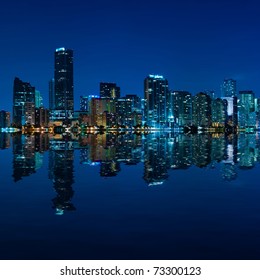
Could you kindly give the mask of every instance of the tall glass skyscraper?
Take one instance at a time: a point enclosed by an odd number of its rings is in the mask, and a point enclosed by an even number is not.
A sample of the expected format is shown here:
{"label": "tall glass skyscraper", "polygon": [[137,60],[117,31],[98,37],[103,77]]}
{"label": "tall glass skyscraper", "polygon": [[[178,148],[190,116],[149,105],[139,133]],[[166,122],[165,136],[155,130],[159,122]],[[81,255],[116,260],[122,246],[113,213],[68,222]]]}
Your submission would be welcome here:
{"label": "tall glass skyscraper", "polygon": [[52,110],[53,110],[55,106],[54,107],[55,93],[55,83],[54,78],[50,80],[49,83],[49,109]]}
{"label": "tall glass skyscraper", "polygon": [[13,124],[17,126],[21,126],[25,124],[29,124],[34,125],[35,119],[34,115],[35,99],[35,87],[31,86],[29,82],[24,82],[18,78],[17,77],[14,79],[13,92]]}
{"label": "tall glass skyscraper", "polygon": [[170,106],[170,92],[168,86],[168,82],[163,76],[157,75],[149,75],[144,81],[144,97],[146,100],[145,116],[145,120],[148,125],[155,127],[165,126],[168,123]]}
{"label": "tall glass skyscraper", "polygon": [[237,80],[230,79],[225,79],[223,82],[222,86],[221,84],[221,93],[222,97],[233,97],[237,96],[236,81]]}
{"label": "tall glass skyscraper", "polygon": [[255,100],[255,96],[254,92],[250,90],[251,91],[239,91],[238,113],[238,118],[239,126],[242,127],[252,127],[252,128],[256,126],[256,119]]}
{"label": "tall glass skyscraper", "polygon": [[222,99],[225,99],[227,102],[228,103],[227,107],[227,111],[228,121],[227,119],[228,124],[234,127],[237,126],[238,121],[237,110],[237,96],[236,81],[232,79],[225,79],[221,87],[221,91]]}
{"label": "tall glass skyscraper", "polygon": [[184,91],[173,91],[171,94],[172,101],[171,104],[174,123],[182,127],[186,125],[191,125],[192,123],[192,97],[191,93]]}
{"label": "tall glass skyscraper", "polygon": [[62,48],[58,48],[55,52],[55,62],[54,81],[55,85],[54,104],[54,110],[61,110],[65,111],[65,119],[74,111],[74,94],[73,71],[73,51],[69,49]]}
{"label": "tall glass skyscraper", "polygon": [[211,97],[206,94],[202,92],[200,92],[193,97],[193,104],[192,108],[193,116],[193,124],[198,127],[209,127],[211,124],[211,116],[212,118],[211,109]]}

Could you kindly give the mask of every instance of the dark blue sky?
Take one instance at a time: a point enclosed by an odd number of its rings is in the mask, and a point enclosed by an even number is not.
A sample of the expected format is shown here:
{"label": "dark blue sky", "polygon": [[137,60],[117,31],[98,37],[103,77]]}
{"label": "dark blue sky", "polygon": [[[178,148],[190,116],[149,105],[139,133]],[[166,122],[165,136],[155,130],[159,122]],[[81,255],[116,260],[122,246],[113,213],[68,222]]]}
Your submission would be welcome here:
{"label": "dark blue sky", "polygon": [[227,1],[221,0],[216,1],[206,0],[185,0],[179,1],[171,0],[149,1],[145,0],[119,1],[115,0],[107,1],[103,0],[87,1],[24,0],[1,3],[0,15],[1,41],[0,64],[0,109],[11,110],[13,80],[15,76],[29,82],[42,92],[44,99],[44,105],[48,106],[48,80],[53,77],[54,51],[57,47],[66,47],[74,50],[75,109],[79,108],[79,95],[99,93],[99,81],[115,82],[121,87],[122,95],[131,93],[143,96],[143,80],[149,73],[162,74],[167,78],[171,89],[178,89],[189,90],[194,94],[201,90],[208,89],[215,89],[218,93],[222,79],[231,77],[238,80],[238,90],[251,89],[260,97],[260,86],[259,82],[260,72],[260,19],[259,14],[260,4],[255,0]]}

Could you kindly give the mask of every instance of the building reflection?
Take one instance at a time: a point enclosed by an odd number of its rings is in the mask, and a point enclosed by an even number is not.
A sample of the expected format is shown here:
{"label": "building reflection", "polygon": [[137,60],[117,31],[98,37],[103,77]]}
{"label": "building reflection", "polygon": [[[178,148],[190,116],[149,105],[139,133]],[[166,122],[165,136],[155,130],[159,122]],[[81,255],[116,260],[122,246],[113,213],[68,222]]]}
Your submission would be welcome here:
{"label": "building reflection", "polygon": [[53,186],[56,192],[56,197],[52,199],[53,207],[56,211],[56,215],[61,215],[66,211],[71,211],[76,209],[72,203],[72,199],[74,192],[72,186],[74,182],[74,149],[71,141],[56,140],[52,139],[50,142],[49,161],[49,179],[51,179],[53,183]]}
{"label": "building reflection", "polygon": [[10,145],[11,135],[6,133],[1,133],[0,131],[0,149],[6,149],[10,148]]}
{"label": "building reflection", "polygon": [[168,178],[168,172],[170,159],[169,148],[169,143],[167,135],[154,134],[148,134],[144,146],[144,179],[149,186],[160,185]]}
{"label": "building reflection", "polygon": [[62,214],[66,211],[76,210],[72,202],[74,193],[73,187],[74,181],[74,154],[79,153],[79,161],[81,165],[92,166],[99,169],[100,176],[107,178],[117,176],[122,170],[124,165],[132,165],[143,164],[143,178],[148,186],[161,186],[169,176],[170,171],[178,169],[187,169],[193,166],[200,168],[214,168],[219,165],[220,176],[226,181],[232,181],[237,179],[239,170],[245,170],[254,168],[256,164],[260,162],[260,139],[258,134],[245,133],[238,135],[234,134],[227,137],[223,134],[199,134],[191,135],[168,133],[156,133],[144,135],[128,134],[93,134],[73,136],[67,135],[29,134],[25,135],[17,133],[13,135],[0,133],[0,149],[10,148],[12,142],[13,152],[13,180],[17,182],[24,178],[35,174],[44,164],[44,153],[48,150],[49,162],[49,178],[52,182],[56,195],[52,200],[52,205],[58,215]]}
{"label": "building reflection", "polygon": [[237,172],[237,166],[238,158],[237,160],[238,152],[238,146],[237,148],[238,143],[238,139],[237,135],[233,134],[235,135],[229,135],[229,137],[225,138],[225,156],[221,163],[222,163],[221,172],[222,170],[222,176],[223,180],[228,181],[232,181],[236,179],[238,175]]}
{"label": "building reflection", "polygon": [[15,134],[13,138],[13,178],[15,182],[16,182],[20,180],[24,177],[30,176],[32,174],[36,172],[36,165],[35,144],[35,138],[33,135],[29,135]]}
{"label": "building reflection", "polygon": [[27,134],[29,135],[24,135],[17,133],[12,137],[13,145],[13,178],[15,182],[20,181],[23,177],[27,177],[37,172],[36,171],[42,167],[43,163],[43,156],[44,152],[48,150],[49,146],[49,140],[48,135],[41,134],[33,135]]}

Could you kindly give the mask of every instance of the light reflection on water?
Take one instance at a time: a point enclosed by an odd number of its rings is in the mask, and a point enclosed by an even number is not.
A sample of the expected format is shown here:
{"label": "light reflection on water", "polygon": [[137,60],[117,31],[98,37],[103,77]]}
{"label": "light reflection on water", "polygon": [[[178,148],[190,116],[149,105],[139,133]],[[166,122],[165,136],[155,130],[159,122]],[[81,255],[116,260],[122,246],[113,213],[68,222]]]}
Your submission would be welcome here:
{"label": "light reflection on water", "polygon": [[199,134],[195,135],[182,135],[160,134],[138,135],[131,134],[121,135],[104,134],[79,136],[38,134],[34,135],[8,134],[0,134],[0,164],[3,181],[0,191],[2,199],[1,210],[2,229],[0,233],[2,253],[0,258],[42,259],[94,259],[114,258],[119,259],[151,259],[258,259],[260,250],[259,183],[260,142],[258,134],[224,135]]}

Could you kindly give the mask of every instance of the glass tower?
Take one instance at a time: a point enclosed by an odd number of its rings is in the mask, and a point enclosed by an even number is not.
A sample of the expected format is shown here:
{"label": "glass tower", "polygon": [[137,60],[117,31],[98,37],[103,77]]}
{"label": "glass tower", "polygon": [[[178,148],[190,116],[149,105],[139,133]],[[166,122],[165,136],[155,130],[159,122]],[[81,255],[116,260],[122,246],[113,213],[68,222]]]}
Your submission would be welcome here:
{"label": "glass tower", "polygon": [[61,110],[65,111],[65,116],[68,117],[69,113],[74,111],[74,94],[73,71],[73,51],[69,49],[62,48],[58,48],[55,52],[55,61],[54,82],[55,86],[54,103],[54,110]]}
{"label": "glass tower", "polygon": [[163,76],[157,75],[149,75],[144,81],[144,98],[146,99],[145,114],[145,120],[148,125],[155,127],[165,126],[168,122],[170,109],[170,92],[168,88],[168,82]]}

